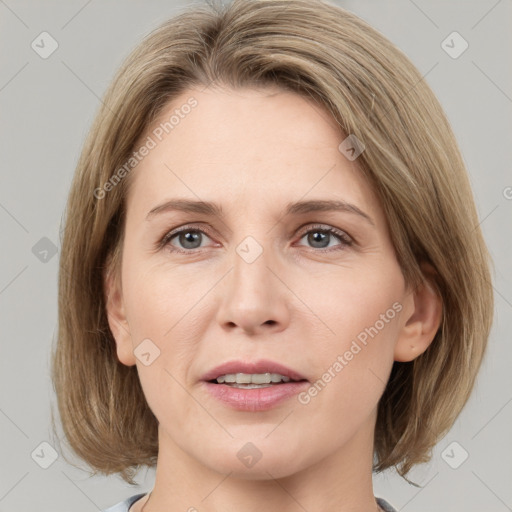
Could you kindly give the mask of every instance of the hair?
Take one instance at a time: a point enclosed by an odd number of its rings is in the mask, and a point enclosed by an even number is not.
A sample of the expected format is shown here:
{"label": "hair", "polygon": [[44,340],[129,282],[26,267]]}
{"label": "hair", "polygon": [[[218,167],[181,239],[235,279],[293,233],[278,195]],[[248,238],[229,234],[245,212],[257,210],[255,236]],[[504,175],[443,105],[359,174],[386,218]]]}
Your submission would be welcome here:
{"label": "hair", "polygon": [[[131,485],[139,466],[155,466],[158,453],[158,421],[146,402],[135,366],[127,367],[117,359],[115,342],[106,317],[105,275],[119,279],[126,211],[126,197],[134,172],[119,180],[102,199],[96,192],[127,162],[140,138],[172,99],[193,87],[220,86],[231,89],[275,86],[302,95],[328,111],[339,127],[341,138],[353,133],[366,147],[355,162],[363,175],[368,178],[385,212],[396,256],[406,283],[414,287],[429,279],[443,301],[442,321],[430,347],[412,362],[395,362],[379,405],[374,440],[374,471],[395,467],[404,478],[414,465],[430,460],[433,446],[447,433],[469,398],[487,344],[493,316],[493,298],[490,269],[492,263],[482,235],[467,172],[451,127],[438,100],[412,62],[390,41],[353,13],[320,0],[235,0],[226,6],[199,5],[182,11],[149,34],[127,57],[107,90],[78,160],[66,207],[60,257],[57,344],[52,356],[52,375],[63,431],[74,452],[94,469],[93,473],[118,474]],[[425,274],[424,263],[435,269],[434,276]]]}

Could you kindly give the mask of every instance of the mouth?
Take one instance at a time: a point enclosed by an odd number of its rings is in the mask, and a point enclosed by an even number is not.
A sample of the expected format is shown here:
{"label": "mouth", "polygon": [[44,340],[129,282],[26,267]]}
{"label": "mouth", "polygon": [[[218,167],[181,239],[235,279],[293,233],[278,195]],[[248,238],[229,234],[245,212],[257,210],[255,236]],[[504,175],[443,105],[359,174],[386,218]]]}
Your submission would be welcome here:
{"label": "mouth", "polygon": [[220,400],[223,404],[235,409],[254,412],[267,410],[290,398],[309,386],[309,380],[298,372],[276,362],[265,360],[254,362],[232,361],[220,365],[205,374],[202,379],[208,392],[214,397]]}
{"label": "mouth", "polygon": [[222,384],[234,387],[250,388],[254,386],[261,387],[267,387],[292,382],[308,381],[305,377],[297,371],[279,363],[268,360],[249,361],[238,361],[229,361],[219,365],[212,369],[202,376],[201,380],[215,384]]}

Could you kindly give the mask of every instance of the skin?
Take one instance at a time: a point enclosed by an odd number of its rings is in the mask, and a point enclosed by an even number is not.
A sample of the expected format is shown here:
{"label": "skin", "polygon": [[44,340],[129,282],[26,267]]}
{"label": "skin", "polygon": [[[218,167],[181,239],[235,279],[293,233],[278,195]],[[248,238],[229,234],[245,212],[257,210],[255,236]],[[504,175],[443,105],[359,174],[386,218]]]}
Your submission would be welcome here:
{"label": "skin", "polygon": [[[394,360],[410,361],[427,349],[439,326],[442,305],[430,286],[408,289],[397,262],[384,213],[373,191],[356,166],[337,149],[344,138],[328,113],[302,96],[272,88],[234,90],[214,88],[189,90],[174,100],[141,138],[141,142],[192,95],[199,103],[135,168],[129,194],[120,283],[110,276],[106,278],[108,319],[117,344],[118,359],[125,365],[136,365],[148,404],[159,421],[159,453],[154,490],[144,512],[206,511],[273,510],[292,512],[321,510],[341,512],[378,510],[372,491],[373,439],[377,407]],[[312,382],[317,381],[360,334],[398,301],[402,308],[306,406],[294,397],[266,412],[243,412],[230,409],[205,391],[200,376],[222,362],[233,359],[271,359],[296,370]],[[334,211],[282,216],[287,203],[310,199],[337,199],[351,203],[370,216],[374,225],[355,213]],[[212,201],[223,205],[223,219],[204,214],[170,211],[146,218],[149,211],[171,198]],[[191,229],[207,230],[194,241],[176,235],[166,247],[156,248],[158,241],[172,229],[192,224]],[[247,263],[235,250],[248,235],[254,238],[264,251],[253,263]],[[147,367],[134,354],[134,349],[147,337],[160,349],[160,355]],[[249,469],[241,463],[236,453],[249,441],[261,451],[261,459]],[[320,243],[317,224],[321,231],[333,227],[352,237],[352,246],[329,234]],[[130,512],[141,512],[147,497],[133,504]]]}

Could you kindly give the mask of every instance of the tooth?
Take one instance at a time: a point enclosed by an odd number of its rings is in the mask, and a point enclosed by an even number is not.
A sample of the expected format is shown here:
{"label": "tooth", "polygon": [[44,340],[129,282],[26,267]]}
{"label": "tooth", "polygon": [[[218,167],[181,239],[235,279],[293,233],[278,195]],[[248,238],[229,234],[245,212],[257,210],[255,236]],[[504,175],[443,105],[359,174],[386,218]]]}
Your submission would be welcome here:
{"label": "tooth", "polygon": [[239,373],[237,373],[236,376],[236,383],[243,384],[250,384],[252,379],[251,374]]}
{"label": "tooth", "polygon": [[243,373],[231,374],[227,374],[220,376],[216,379],[217,383],[242,384],[253,384],[258,385],[285,382],[290,382],[290,378],[277,373],[267,373],[260,374],[247,374]]}
{"label": "tooth", "polygon": [[262,374],[253,374],[251,377],[251,382],[254,384],[264,384],[272,382],[270,373],[266,373]]}
{"label": "tooth", "polygon": [[259,389],[267,387],[272,386],[272,384],[234,384],[231,386],[241,389]]}

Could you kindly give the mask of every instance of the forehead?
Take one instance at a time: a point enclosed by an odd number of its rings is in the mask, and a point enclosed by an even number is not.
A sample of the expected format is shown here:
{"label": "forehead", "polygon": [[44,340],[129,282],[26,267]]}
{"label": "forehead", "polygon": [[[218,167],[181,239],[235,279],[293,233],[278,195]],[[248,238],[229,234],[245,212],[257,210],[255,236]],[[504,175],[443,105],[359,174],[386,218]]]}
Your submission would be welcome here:
{"label": "forehead", "polygon": [[236,90],[214,89],[189,89],[169,103],[140,139],[137,148],[145,144],[151,148],[132,172],[135,174],[128,199],[128,210],[138,210],[138,215],[146,214],[157,202],[168,196],[227,202],[235,209],[265,204],[269,206],[304,198],[350,199],[377,216],[379,212],[375,195],[354,161],[347,159],[338,147],[346,137],[330,114],[319,105],[308,99],[295,93],[274,88]]}

